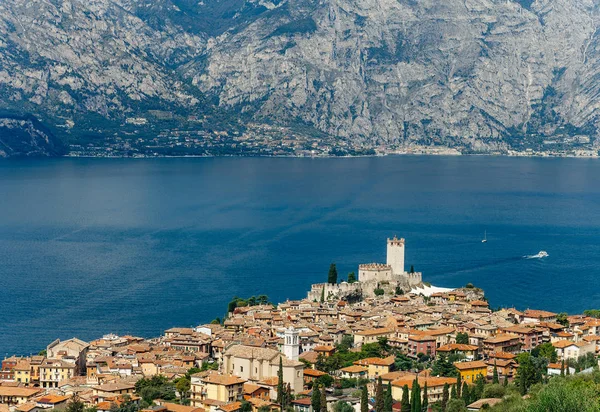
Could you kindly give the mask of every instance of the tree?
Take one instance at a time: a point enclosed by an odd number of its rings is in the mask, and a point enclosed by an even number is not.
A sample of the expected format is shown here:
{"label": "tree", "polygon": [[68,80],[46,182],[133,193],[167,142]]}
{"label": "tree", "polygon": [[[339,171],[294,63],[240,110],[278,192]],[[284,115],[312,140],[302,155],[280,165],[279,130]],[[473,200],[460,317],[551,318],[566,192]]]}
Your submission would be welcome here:
{"label": "tree", "polygon": [[240,407],[239,412],[251,412],[253,411],[252,404],[249,402],[245,400],[241,402],[241,406]]}
{"label": "tree", "polygon": [[85,408],[85,404],[84,403],[80,398],[76,392],[71,398],[67,405],[65,409],[65,412],[84,412]]}
{"label": "tree", "polygon": [[414,412],[421,412],[421,392],[417,377],[413,382],[413,386],[412,390],[413,390],[411,397],[411,411]]}
{"label": "tree", "polygon": [[350,283],[351,284],[356,282],[357,280],[356,276],[354,272],[350,272],[348,275],[348,283]]}
{"label": "tree", "polygon": [[558,323],[566,327],[570,327],[569,326],[568,314],[563,312],[558,314],[557,313],[556,319],[557,323]]}
{"label": "tree", "polygon": [[388,382],[387,388],[385,393],[384,396],[384,411],[389,412],[387,411],[392,411],[393,403],[392,391],[391,382]]}
{"label": "tree", "polygon": [[457,394],[457,398],[459,398],[461,397],[462,383],[462,379],[460,373],[457,376],[456,390]]}
{"label": "tree", "polygon": [[456,336],[456,343],[459,344],[469,344],[469,337],[467,333],[466,332],[464,333],[459,332]]}
{"label": "tree", "polygon": [[497,367],[496,361],[494,361],[493,373],[493,377],[492,382],[493,384],[497,384],[499,383],[499,379]]}
{"label": "tree", "polygon": [[451,399],[448,403],[446,410],[446,412],[466,412],[467,410],[466,406],[464,401],[459,399]]}
{"label": "tree", "polygon": [[531,352],[531,355],[535,357],[541,357],[545,358],[548,362],[553,363],[557,362],[558,356],[555,347],[551,343],[547,342],[548,343],[543,343],[534,348]]}
{"label": "tree", "polygon": [[584,312],[583,312],[586,316],[596,318],[600,318],[600,310],[596,309],[591,309],[589,310],[584,310]]}
{"label": "tree", "polygon": [[434,376],[451,377],[456,376],[457,370],[453,363],[449,361],[445,354],[441,353],[437,360],[433,362],[432,366],[432,370],[431,374]]}
{"label": "tree", "polygon": [[471,393],[470,400],[472,402],[474,402],[482,398],[485,387],[485,379],[483,375],[479,374],[476,379],[475,382],[475,386]]}
{"label": "tree", "polygon": [[466,405],[470,404],[471,396],[470,392],[469,387],[466,381],[464,381],[462,386],[461,393],[461,397],[465,404]]}
{"label": "tree", "polygon": [[565,375],[565,362],[563,358],[561,362],[560,376],[564,377]]}
{"label": "tree", "polygon": [[322,304],[325,300],[325,287],[323,286],[321,296],[320,301]]}
{"label": "tree", "polygon": [[375,399],[375,411],[378,412],[383,412],[384,410],[384,397],[382,381],[381,377],[379,377],[377,381]]}
{"label": "tree", "polygon": [[277,375],[278,379],[277,388],[277,404],[278,404],[284,408],[284,390],[283,371],[282,356],[280,356],[279,363],[279,367]]}
{"label": "tree", "polygon": [[327,406],[326,389],[324,388],[323,387],[321,392],[320,409],[321,407],[320,411],[323,412],[327,412]]}
{"label": "tree", "polygon": [[401,402],[401,412],[411,412],[411,405],[409,397],[409,390],[408,385],[403,385],[403,390]]}
{"label": "tree", "polygon": [[505,374],[503,382],[503,386],[506,387],[508,386],[508,376],[506,375]]}
{"label": "tree", "polygon": [[318,386],[314,386],[312,390],[311,401],[311,405],[313,409],[314,412],[320,412],[321,408],[321,394],[319,389]]}
{"label": "tree", "polygon": [[525,395],[530,387],[534,384],[542,382],[543,374],[546,371],[548,362],[546,358],[542,357],[538,358],[533,356],[530,353],[524,352],[517,356],[516,360],[519,365],[517,372],[517,378],[521,394]]}
{"label": "tree", "polygon": [[445,383],[443,389],[442,400],[441,402],[442,410],[445,410],[448,402],[449,400],[449,387],[448,383]]}
{"label": "tree", "polygon": [[338,276],[336,265],[337,264],[333,263],[330,266],[328,276],[328,283],[331,284],[337,284],[337,280]]}
{"label": "tree", "polygon": [[354,412],[354,408],[351,405],[344,401],[338,401],[334,406],[334,412]]}
{"label": "tree", "polygon": [[413,274],[415,273],[414,267],[412,264],[410,267],[410,273]]}
{"label": "tree", "polygon": [[367,387],[363,385],[361,392],[361,412],[369,412],[368,394]]}
{"label": "tree", "polygon": [[428,404],[428,388],[427,383],[426,381],[423,388],[422,403],[422,407],[421,405],[422,410],[427,410]]}

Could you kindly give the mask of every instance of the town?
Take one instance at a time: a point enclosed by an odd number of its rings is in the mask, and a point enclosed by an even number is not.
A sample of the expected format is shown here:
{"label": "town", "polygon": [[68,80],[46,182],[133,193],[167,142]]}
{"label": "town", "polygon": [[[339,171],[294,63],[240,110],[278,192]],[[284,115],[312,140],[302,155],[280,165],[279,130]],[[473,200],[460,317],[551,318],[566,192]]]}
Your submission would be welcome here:
{"label": "town", "polygon": [[[191,328],[175,327],[154,338],[108,334],[88,343],[76,338],[53,341],[35,357],[10,356],[3,359],[0,374],[0,412],[40,412],[54,409],[72,412],[257,412],[278,411],[315,412],[383,412],[508,410],[509,403],[534,402],[548,392],[554,382],[569,382],[573,379],[598,379],[597,355],[600,348],[600,310],[590,310],[578,316],[541,310],[491,309],[482,290],[471,284],[452,290],[433,287],[423,282],[422,273],[404,267],[405,240],[394,237],[387,240],[387,263],[365,263],[339,283],[336,265],[331,265],[327,282],[312,285],[305,299],[272,305],[266,296],[233,299],[229,304],[227,317]],[[586,385],[576,386],[582,392]]]}

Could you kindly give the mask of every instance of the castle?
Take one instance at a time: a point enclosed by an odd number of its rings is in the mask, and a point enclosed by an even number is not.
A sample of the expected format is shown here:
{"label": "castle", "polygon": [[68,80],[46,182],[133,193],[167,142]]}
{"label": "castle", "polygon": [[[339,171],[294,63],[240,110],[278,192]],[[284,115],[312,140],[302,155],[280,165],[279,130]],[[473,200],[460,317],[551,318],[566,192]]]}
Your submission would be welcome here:
{"label": "castle", "polygon": [[338,284],[313,284],[308,294],[308,299],[319,301],[323,295],[326,300],[333,299],[342,299],[364,297],[372,297],[376,295],[375,291],[378,289],[383,291],[385,295],[395,294],[397,288],[401,289],[405,292],[422,283],[422,273],[410,273],[406,272],[404,267],[405,245],[405,239],[395,237],[391,239],[387,238],[387,253],[386,264],[378,263],[360,264],[358,272],[358,281],[353,283],[342,282]]}

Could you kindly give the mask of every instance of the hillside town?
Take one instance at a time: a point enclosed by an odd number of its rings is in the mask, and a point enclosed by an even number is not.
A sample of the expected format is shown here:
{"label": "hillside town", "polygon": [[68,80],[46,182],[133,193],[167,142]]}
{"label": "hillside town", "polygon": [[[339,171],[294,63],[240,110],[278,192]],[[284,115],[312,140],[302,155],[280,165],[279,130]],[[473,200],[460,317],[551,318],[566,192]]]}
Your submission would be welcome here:
{"label": "hillside town", "polygon": [[154,338],[107,334],[88,343],[79,339],[55,340],[35,357],[10,356],[3,359],[0,374],[0,412],[40,412],[52,410],[111,412],[264,412],[269,411],[324,412],[486,410],[502,403],[509,393],[524,397],[533,385],[546,383],[555,376],[590,374],[597,370],[597,355],[600,348],[600,314],[595,311],[570,316],[541,310],[492,309],[481,290],[470,284],[458,289],[439,291],[422,283],[421,274],[404,271],[404,239],[388,239],[388,263],[361,265],[358,278],[351,273],[345,286],[337,282],[337,270],[332,264],[327,284],[313,285],[306,299],[272,305],[266,296],[233,299],[227,317],[191,328],[175,327]]}

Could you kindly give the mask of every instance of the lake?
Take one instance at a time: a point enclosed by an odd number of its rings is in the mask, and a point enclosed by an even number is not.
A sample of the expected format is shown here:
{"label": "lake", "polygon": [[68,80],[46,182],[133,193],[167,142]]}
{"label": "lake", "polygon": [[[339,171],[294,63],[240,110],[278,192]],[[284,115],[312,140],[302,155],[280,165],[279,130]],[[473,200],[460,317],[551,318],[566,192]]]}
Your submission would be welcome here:
{"label": "lake", "polygon": [[[393,156],[376,158],[303,159],[285,158],[222,158],[13,160],[0,162],[0,307],[0,355],[37,353],[55,338],[93,339],[110,332],[152,337],[173,326],[193,326],[223,315],[231,297],[267,294],[273,302],[305,297],[311,283],[326,281],[330,262],[336,262],[342,279],[360,263],[385,262],[386,238],[395,235],[406,237],[406,265],[423,272],[424,280],[437,286],[458,287],[470,282],[484,288],[493,308],[502,305],[573,313],[600,306],[600,160],[543,158]],[[542,250],[550,253],[546,259],[526,259]],[[480,243],[486,230],[488,243]]]}

